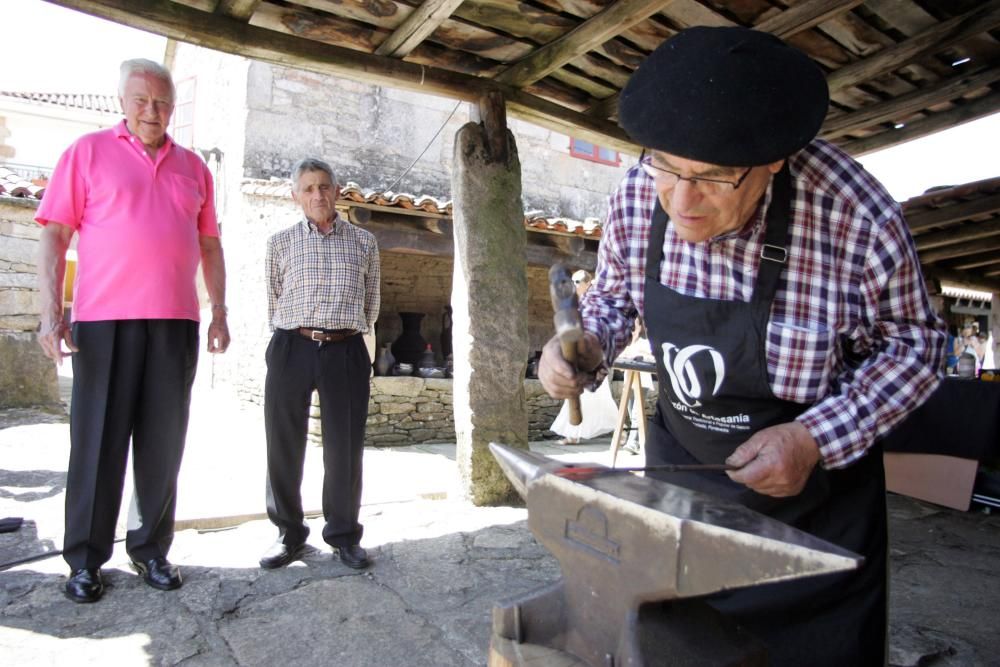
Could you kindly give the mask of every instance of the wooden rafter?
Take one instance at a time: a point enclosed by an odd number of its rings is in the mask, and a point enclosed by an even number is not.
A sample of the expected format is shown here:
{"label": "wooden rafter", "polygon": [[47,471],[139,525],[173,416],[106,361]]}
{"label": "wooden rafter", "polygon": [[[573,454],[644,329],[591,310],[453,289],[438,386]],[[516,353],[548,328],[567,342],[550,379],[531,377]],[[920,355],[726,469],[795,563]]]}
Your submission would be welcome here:
{"label": "wooden rafter", "polygon": [[977,275],[940,267],[933,267],[925,270],[925,278],[929,281],[945,282],[963,289],[1000,293],[1000,279]]}
{"label": "wooden rafter", "polygon": [[496,76],[497,81],[519,88],[538,81],[572,60],[584,54],[658,12],[674,0],[620,0],[558,39],[551,42]]}
{"label": "wooden rafter", "polygon": [[1000,235],[1000,220],[991,220],[991,221],[961,226],[958,230],[950,228],[945,230],[920,235],[915,238],[917,249],[923,251],[946,246]]}
{"label": "wooden rafter", "polygon": [[865,0],[807,0],[758,23],[753,28],[771,33],[784,39],[814,27],[819,24],[845,13],[862,4]]}
{"label": "wooden rafter", "polygon": [[972,241],[954,244],[919,253],[921,264],[933,264],[937,262],[958,258],[978,255],[984,252],[995,250],[1000,250],[1000,238]]}
{"label": "wooden rafter", "polygon": [[991,0],[977,9],[938,24],[892,47],[885,49],[870,57],[842,67],[831,73],[827,78],[831,95],[847,87],[856,85],[898,68],[914,60],[937,53],[958,42],[986,32],[1000,26],[1000,0]]}
{"label": "wooden rafter", "polygon": [[876,124],[896,120],[902,120],[929,107],[933,107],[960,97],[964,94],[986,87],[1000,80],[1000,67],[996,67],[968,76],[957,77],[895,98],[880,104],[874,105],[829,119],[824,124],[821,135],[824,139],[852,133]]}
{"label": "wooden rafter", "polygon": [[564,134],[575,136],[630,154],[638,154],[638,147],[614,124],[573,111],[555,103],[487,79],[344,48],[249,25],[222,15],[212,14],[166,0],[148,0],[140,4],[127,0],[47,0],[53,3],[174,39],[286,67],[295,67],[314,72],[334,75],[366,83],[400,88],[475,102],[491,91],[500,91],[508,103],[508,111],[511,115]]}
{"label": "wooden rafter", "polygon": [[920,120],[908,123],[902,128],[894,130],[887,130],[878,134],[860,139],[839,143],[840,148],[854,156],[859,156],[912,140],[937,131],[957,126],[964,123],[991,115],[1000,111],[1000,93],[992,93],[988,95],[970,102],[958,105],[947,111],[937,112]]}
{"label": "wooden rafter", "polygon": [[995,214],[1000,211],[1000,194],[993,195],[958,204],[950,205],[913,214],[907,215],[907,222],[912,233],[917,234],[933,227],[941,226],[968,219],[983,217]]}
{"label": "wooden rafter", "polygon": [[375,55],[403,58],[432,33],[453,13],[464,0],[424,0],[403,22],[375,51]]}

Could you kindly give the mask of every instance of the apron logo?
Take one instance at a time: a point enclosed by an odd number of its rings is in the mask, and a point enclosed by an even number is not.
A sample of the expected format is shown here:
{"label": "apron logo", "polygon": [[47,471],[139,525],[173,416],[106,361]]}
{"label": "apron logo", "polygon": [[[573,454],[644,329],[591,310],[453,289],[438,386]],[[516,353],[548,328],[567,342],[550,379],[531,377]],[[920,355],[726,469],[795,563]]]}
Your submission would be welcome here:
{"label": "apron logo", "polygon": [[701,405],[700,399],[704,396],[703,389],[697,375],[695,365],[705,363],[700,360],[707,355],[713,366],[715,377],[715,384],[711,392],[712,397],[716,394],[721,386],[725,373],[725,366],[722,354],[707,345],[691,345],[681,349],[670,343],[662,343],[664,365],[668,375],[675,395],[688,407],[696,407]]}

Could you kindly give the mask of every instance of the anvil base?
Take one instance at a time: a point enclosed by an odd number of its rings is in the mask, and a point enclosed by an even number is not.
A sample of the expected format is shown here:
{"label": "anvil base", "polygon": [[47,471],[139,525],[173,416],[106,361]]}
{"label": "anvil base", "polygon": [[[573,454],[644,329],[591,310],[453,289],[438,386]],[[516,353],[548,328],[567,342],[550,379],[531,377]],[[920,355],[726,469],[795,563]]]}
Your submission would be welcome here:
{"label": "anvil base", "polygon": [[668,665],[672,667],[763,667],[767,665],[767,652],[763,644],[700,598],[687,598],[643,604],[637,613],[618,620],[621,625],[621,641],[618,655],[606,655],[598,664],[593,664],[565,650],[573,643],[573,629],[565,627],[565,599],[563,586],[560,582],[529,593],[524,597],[499,604],[493,609],[493,631],[488,666],[496,667],[608,667]]}

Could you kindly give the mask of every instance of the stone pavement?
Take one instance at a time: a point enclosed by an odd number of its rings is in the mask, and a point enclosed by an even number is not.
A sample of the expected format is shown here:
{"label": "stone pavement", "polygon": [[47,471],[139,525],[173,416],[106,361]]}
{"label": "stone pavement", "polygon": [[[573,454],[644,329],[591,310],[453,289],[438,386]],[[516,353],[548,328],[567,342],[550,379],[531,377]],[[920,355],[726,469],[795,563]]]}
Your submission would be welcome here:
{"label": "stone pavement", "polygon": [[[6,565],[60,548],[68,432],[64,414],[24,410],[0,411],[0,516],[21,516],[27,520],[19,532],[0,534],[0,665],[289,665],[485,665],[490,632],[490,610],[496,601],[530,590],[559,576],[556,562],[535,542],[526,526],[526,511],[518,508],[475,508],[460,498],[455,489],[454,443],[366,450],[362,542],[374,557],[374,566],[364,573],[348,569],[333,557],[320,538],[322,519],[311,518],[313,551],[303,561],[278,571],[261,571],[256,562],[276,534],[263,515],[263,447],[259,410],[243,410],[220,391],[200,389],[195,401],[179,492],[178,531],[170,559],[181,566],[186,585],[177,591],[159,592],[144,585],[129,569],[121,545],[105,568],[107,592],[95,605],[73,605],[61,596],[67,567],[59,556]],[[978,666],[1000,664],[1000,638],[995,630],[1000,581],[1000,522],[995,515],[957,512],[891,495],[892,577],[890,663],[894,665]],[[573,447],[533,442],[533,449],[565,459],[606,462],[607,439]],[[306,510],[318,510],[322,471],[319,448],[309,447],[304,495]],[[629,465],[642,460],[624,455]]]}

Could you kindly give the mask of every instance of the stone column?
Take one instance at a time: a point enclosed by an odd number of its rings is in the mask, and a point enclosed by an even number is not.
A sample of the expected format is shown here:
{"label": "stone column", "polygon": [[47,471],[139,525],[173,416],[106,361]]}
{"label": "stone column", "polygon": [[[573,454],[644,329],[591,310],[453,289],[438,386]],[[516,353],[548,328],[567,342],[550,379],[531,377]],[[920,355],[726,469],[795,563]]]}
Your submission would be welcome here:
{"label": "stone column", "polygon": [[483,112],[484,124],[468,123],[458,131],[455,142],[452,184],[454,234],[453,313],[454,405],[458,461],[463,491],[476,505],[493,505],[520,502],[490,453],[487,445],[493,441],[520,448],[528,448],[528,421],[523,382],[529,353],[527,317],[528,292],[525,253],[526,243],[521,197],[520,167],[514,139],[494,104],[491,115]]}
{"label": "stone column", "polygon": [[0,203],[0,408],[36,406],[58,406],[59,395],[55,364],[44,355],[37,341],[36,329],[40,315],[40,305],[37,284],[37,258],[41,228],[33,219],[38,201],[16,198],[5,198]]}

